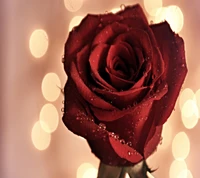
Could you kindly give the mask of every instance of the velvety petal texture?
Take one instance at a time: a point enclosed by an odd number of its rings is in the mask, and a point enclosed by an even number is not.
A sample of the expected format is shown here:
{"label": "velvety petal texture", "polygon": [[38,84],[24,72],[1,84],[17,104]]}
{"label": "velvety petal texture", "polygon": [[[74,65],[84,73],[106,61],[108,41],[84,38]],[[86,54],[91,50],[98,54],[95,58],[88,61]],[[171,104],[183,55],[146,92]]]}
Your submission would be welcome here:
{"label": "velvety petal texture", "polygon": [[172,112],[187,72],[185,57],[184,44],[183,39],[173,32],[167,22],[162,23],[149,26],[148,22],[140,5],[128,6],[123,10],[115,14],[111,13],[95,15],[90,14],[85,17],[80,24],[71,31],[65,45],[64,66],[68,79],[64,91],[64,110],[63,121],[67,128],[76,134],[86,138],[90,146],[91,150],[104,164],[108,164],[112,166],[131,166],[150,156],[156,150],[161,138],[162,127]]}

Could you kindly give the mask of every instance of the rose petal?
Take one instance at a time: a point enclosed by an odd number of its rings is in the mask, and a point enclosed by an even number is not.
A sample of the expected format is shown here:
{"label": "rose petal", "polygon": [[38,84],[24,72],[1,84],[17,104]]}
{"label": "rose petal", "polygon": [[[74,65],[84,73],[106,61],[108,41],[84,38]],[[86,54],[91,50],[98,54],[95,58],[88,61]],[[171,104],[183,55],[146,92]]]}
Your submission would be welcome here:
{"label": "rose petal", "polygon": [[[102,129],[90,119],[93,119],[92,114],[91,116],[90,110],[87,104],[84,100],[79,94],[72,80],[69,79],[65,87],[65,101],[64,114],[62,118],[64,123],[68,129],[76,134],[81,136],[87,139],[91,147],[92,151],[103,163],[108,164],[113,166],[120,165],[132,165],[136,162],[142,161],[142,156],[138,153],[134,149],[122,144],[118,141],[114,140],[109,135],[109,131]],[[128,157],[128,151],[135,154]]]}
{"label": "rose petal", "polygon": [[[89,59],[89,61],[91,69],[91,74],[93,78],[94,78],[96,82],[105,88],[111,90],[115,91],[117,90],[106,81],[109,79],[101,76],[106,73],[103,71],[105,70],[106,64],[106,60],[105,60],[109,49],[109,45],[105,44],[100,44],[96,46],[91,53]],[[101,71],[101,75],[100,73]]]}
{"label": "rose petal", "polygon": [[109,103],[102,99],[94,93],[91,90],[83,81],[80,76],[80,75],[77,70],[76,66],[73,61],[71,65],[71,76],[74,82],[77,87],[79,92],[85,100],[89,102],[92,105],[96,107],[97,107],[107,110],[112,110],[116,108]]}
{"label": "rose petal", "polygon": [[136,29],[136,28],[128,32],[121,34],[117,37],[115,38],[114,43],[122,42],[126,42],[130,44],[130,46],[132,46],[133,50],[136,47],[141,49],[144,51],[142,51],[145,58],[153,59],[152,58],[153,53],[152,49],[152,45],[148,35],[146,32],[140,29]]}
{"label": "rose petal", "polygon": [[[111,46],[108,53],[107,60],[106,58],[107,66],[108,68],[116,70],[115,68],[116,62],[120,62],[120,64],[119,64],[122,69],[122,72],[130,76],[127,78],[132,78],[129,73],[128,69],[131,68],[133,69],[137,67],[133,65],[136,63],[132,61],[136,61],[135,56],[136,55],[132,55],[133,53],[133,52],[130,48],[131,52],[131,54],[128,48],[122,43],[117,43],[119,44],[111,45]],[[120,61],[118,60],[114,60],[116,59],[120,59]]]}
{"label": "rose petal", "polygon": [[[148,109],[149,105],[148,103],[151,103],[156,100],[159,100],[167,93],[168,89],[165,84],[166,83],[162,83],[159,87],[155,94],[146,98],[146,99],[142,101],[139,104],[135,101],[138,101],[134,98],[135,96],[138,100],[138,93],[136,92],[141,92],[142,89],[146,93],[145,88],[148,92],[148,87],[140,89],[135,89],[135,91],[133,93],[129,91],[119,92],[112,92],[104,90],[101,90],[96,88],[95,91],[103,95],[106,99],[108,101],[114,106],[115,106],[121,109],[113,109],[113,111],[104,110],[96,107],[91,106],[91,108],[94,114],[98,119],[98,120],[103,121],[109,122],[114,121],[120,118],[121,118],[127,114],[131,113],[135,110],[137,110],[137,107],[142,106],[146,106]],[[126,105],[123,104],[126,103]]]}
{"label": "rose petal", "polygon": [[105,44],[110,44],[113,39],[120,34],[125,32],[129,29],[128,28],[126,25],[118,23],[119,22],[113,22],[113,23],[107,26],[96,35],[93,41],[92,46],[95,46],[102,43]]}
{"label": "rose petal", "polygon": [[126,17],[131,18],[129,17],[134,18],[138,18],[142,20],[147,26],[148,24],[148,22],[146,17],[143,11],[143,10],[139,4],[138,4],[131,6],[127,6],[124,10],[117,13],[117,15],[119,15],[125,18],[128,18]]}
{"label": "rose petal", "polygon": [[[76,56],[77,53],[87,44],[92,40],[96,34],[96,30],[100,22],[100,19],[95,15],[87,15],[81,22],[79,26],[75,27],[74,30],[71,31],[65,45],[65,49],[64,60],[65,58],[64,64],[64,68],[67,74],[69,74],[70,66],[70,65],[72,61]],[[85,28],[86,27],[88,28]]]}
{"label": "rose petal", "polygon": [[134,83],[135,82],[131,81],[118,77],[118,76],[111,73],[114,73],[111,69],[106,68],[106,70],[109,75],[110,81],[115,88],[119,90],[127,90],[130,86],[134,84]]}
{"label": "rose petal", "polygon": [[[157,119],[156,124],[156,125],[160,125],[164,124],[164,123],[170,115],[173,109],[180,91],[181,87],[186,75],[187,71],[186,63],[185,58],[184,43],[182,39],[172,31],[168,23],[164,21],[164,23],[153,25],[151,27],[154,34],[158,43],[163,59],[165,63],[165,71],[163,75],[162,76],[162,80],[167,82],[168,86],[169,86],[168,91],[168,93],[157,103],[156,110],[157,114],[156,119]],[[157,111],[158,109],[159,111],[158,113]]]}

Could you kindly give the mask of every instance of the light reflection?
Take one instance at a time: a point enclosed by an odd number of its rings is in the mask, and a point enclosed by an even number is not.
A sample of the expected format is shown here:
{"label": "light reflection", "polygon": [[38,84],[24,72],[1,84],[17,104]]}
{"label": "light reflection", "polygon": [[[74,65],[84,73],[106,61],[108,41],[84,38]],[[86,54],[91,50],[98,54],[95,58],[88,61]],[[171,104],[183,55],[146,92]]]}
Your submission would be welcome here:
{"label": "light reflection", "polygon": [[181,110],[186,101],[192,99],[193,100],[195,96],[195,95],[192,89],[190,88],[185,88],[181,93],[179,99],[179,106]]}
{"label": "light reflection", "polygon": [[172,151],[174,158],[178,160],[182,160],[186,159],[186,158],[188,155],[190,151],[190,142],[188,136],[183,132],[179,132],[174,138],[172,144]]}
{"label": "light reflection", "polygon": [[66,9],[71,12],[75,12],[79,10],[82,6],[83,4],[83,0],[64,0],[64,4]]}
{"label": "light reflection", "polygon": [[46,52],[48,48],[48,37],[47,33],[43,30],[42,29],[38,29],[34,31],[33,32],[31,35],[29,42],[29,48],[32,55],[36,58],[41,58]]}
{"label": "light reflection", "polygon": [[50,102],[57,100],[57,99],[59,96],[61,92],[61,89],[58,87],[61,87],[61,83],[59,78],[57,74],[53,73],[47,73],[44,77],[42,83],[41,90],[42,88],[42,93],[44,97],[47,101],[52,101]]}
{"label": "light reflection", "polygon": [[167,8],[166,15],[166,20],[170,25],[173,31],[177,33],[178,33],[182,30],[184,22],[184,17],[182,12],[180,8],[180,7],[173,5],[174,6],[170,6]]}
{"label": "light reflection", "polygon": [[90,168],[88,169],[84,172],[84,173],[82,178],[96,178],[97,176],[97,172],[98,172],[96,168]]}
{"label": "light reflection", "polygon": [[[198,89],[195,94],[195,98],[194,99],[196,102],[196,104],[198,108],[198,112],[200,113],[200,89]],[[200,118],[200,117],[199,116],[199,118]]]}
{"label": "light reflection", "polygon": [[162,0],[144,0],[144,5],[145,9],[148,13],[149,15],[154,16],[156,15],[156,11],[157,9],[162,7],[162,2],[163,4]]}
{"label": "light reflection", "polygon": [[126,172],[125,177],[126,178],[130,178],[130,177]]}
{"label": "light reflection", "polygon": [[193,100],[187,100],[183,106],[183,107],[181,111],[182,121],[184,125],[187,129],[191,129],[195,127],[197,125],[199,116],[199,111],[195,101]]}
{"label": "light reflection", "polygon": [[[34,125],[32,129],[31,137],[32,139],[33,144],[35,147],[36,148],[39,150],[43,150],[47,149],[50,144],[51,139],[51,135],[43,130],[39,121],[37,121]],[[48,127],[47,125],[44,127]],[[45,123],[42,124],[45,125]]]}
{"label": "light reflection", "polygon": [[165,7],[161,7],[163,8],[157,8],[156,11],[154,23],[158,23],[163,22],[166,20],[166,16],[167,8]]}
{"label": "light reflection", "polygon": [[75,18],[74,16],[70,22],[69,26],[69,30],[70,32],[73,28],[74,27],[80,24],[80,23],[84,17],[85,16],[75,16]]}
{"label": "light reflection", "polygon": [[170,124],[168,123],[170,122],[166,122],[163,127],[162,134],[162,139],[163,137],[162,142],[162,144],[157,148],[166,149],[167,149],[170,144],[171,144],[172,136],[172,129]]}
{"label": "light reflection", "polygon": [[185,161],[174,160],[171,165],[170,167],[169,176],[171,178],[177,178],[179,176],[180,172],[181,172],[186,169],[187,169],[187,165],[186,165]]}
{"label": "light reflection", "polygon": [[177,178],[193,178],[193,176],[191,172],[189,171],[191,170],[184,169],[186,170],[182,170],[179,174]]}
{"label": "light reflection", "polygon": [[95,174],[94,177],[97,177],[97,172],[95,170],[96,168],[90,163],[84,163],[80,165],[77,170],[77,174],[76,178],[87,178],[84,176],[88,176],[88,178],[91,177],[91,178],[93,177],[87,175],[94,174]]}
{"label": "light reflection", "polygon": [[[50,104],[45,104],[42,108],[40,112],[40,117],[41,125],[44,130],[45,131],[49,133],[51,133],[55,131],[58,125],[59,119],[58,111],[57,110],[54,105]],[[43,124],[44,123],[46,124]]]}
{"label": "light reflection", "polygon": [[116,13],[122,9],[120,8],[114,8],[110,10],[110,12],[115,13]]}

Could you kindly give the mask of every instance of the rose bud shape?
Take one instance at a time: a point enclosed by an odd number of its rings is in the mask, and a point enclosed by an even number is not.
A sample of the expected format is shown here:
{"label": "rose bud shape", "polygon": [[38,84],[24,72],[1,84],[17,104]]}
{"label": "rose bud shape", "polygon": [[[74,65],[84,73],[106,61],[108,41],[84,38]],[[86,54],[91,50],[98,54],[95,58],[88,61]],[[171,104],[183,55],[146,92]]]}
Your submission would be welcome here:
{"label": "rose bud shape", "polygon": [[71,31],[65,45],[64,64],[65,71],[68,76],[68,80],[64,89],[64,109],[63,122],[69,130],[80,136],[86,138],[93,153],[105,164],[115,166],[129,166],[134,165],[150,156],[156,149],[161,139],[162,128],[174,108],[176,100],[178,96],[187,72],[183,39],[173,32],[167,22],[157,24],[149,25],[147,20],[141,7],[138,4],[133,6],[129,6],[115,14],[110,13],[95,15],[90,14],[85,17],[80,24]]}

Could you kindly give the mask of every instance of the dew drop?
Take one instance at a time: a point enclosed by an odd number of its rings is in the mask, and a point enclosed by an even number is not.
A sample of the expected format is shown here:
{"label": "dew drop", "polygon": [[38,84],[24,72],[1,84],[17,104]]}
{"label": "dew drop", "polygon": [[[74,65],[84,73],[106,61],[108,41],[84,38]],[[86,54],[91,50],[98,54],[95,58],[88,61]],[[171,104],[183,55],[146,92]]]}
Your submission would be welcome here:
{"label": "dew drop", "polygon": [[66,62],[65,61],[64,54],[62,57],[62,63]]}
{"label": "dew drop", "polygon": [[61,112],[64,112],[64,108],[61,108]]}
{"label": "dew drop", "polygon": [[120,7],[121,10],[125,10],[126,6],[123,4],[121,4]]}
{"label": "dew drop", "polygon": [[129,151],[128,150],[128,155],[131,156],[133,154]]}
{"label": "dew drop", "polygon": [[99,126],[99,128],[105,130],[106,129],[106,125],[102,123],[100,123]]}
{"label": "dew drop", "polygon": [[64,104],[64,100],[63,99],[62,104]]}
{"label": "dew drop", "polygon": [[181,67],[185,67],[185,64],[182,64]]}
{"label": "dew drop", "polygon": [[114,137],[117,141],[119,139],[119,135],[115,134]]}
{"label": "dew drop", "polygon": [[151,25],[154,23],[152,19],[150,22]]}
{"label": "dew drop", "polygon": [[101,22],[98,26],[100,29],[102,26]]}
{"label": "dew drop", "polygon": [[121,139],[120,142],[121,144],[125,144],[125,140],[123,139]]}
{"label": "dew drop", "polygon": [[127,145],[131,147],[132,146],[132,142],[128,141],[130,142],[127,142]]}

